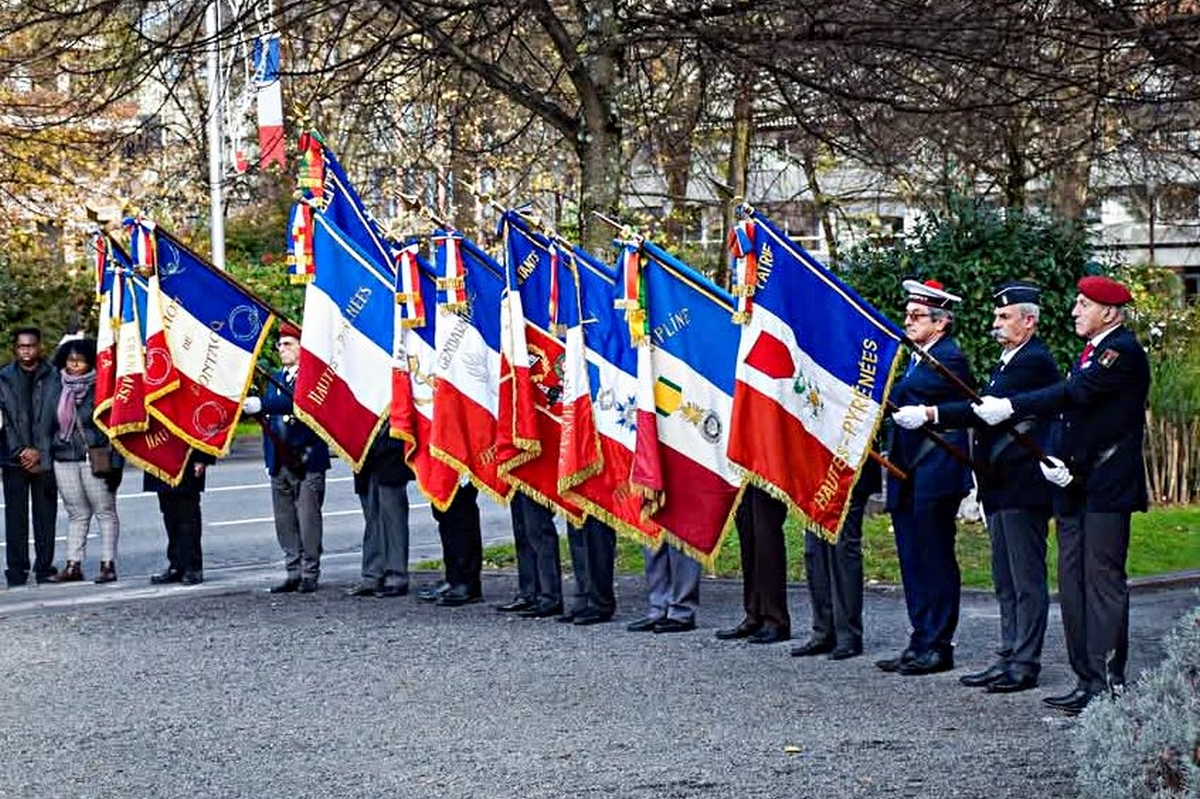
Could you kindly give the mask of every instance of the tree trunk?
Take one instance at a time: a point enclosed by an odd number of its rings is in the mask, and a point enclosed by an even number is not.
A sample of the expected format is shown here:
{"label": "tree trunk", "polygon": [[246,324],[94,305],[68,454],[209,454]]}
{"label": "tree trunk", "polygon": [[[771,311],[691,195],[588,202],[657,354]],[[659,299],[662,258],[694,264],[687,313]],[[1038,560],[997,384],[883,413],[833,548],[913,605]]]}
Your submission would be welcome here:
{"label": "tree trunk", "polygon": [[[727,181],[736,196],[752,202],[755,198],[748,197],[748,178],[751,142],[753,133],[752,124],[753,102],[752,75],[744,73],[738,83],[738,89],[734,104]],[[724,228],[727,232],[734,223],[733,204],[728,202],[723,215],[725,222]],[[722,267],[716,276],[716,283],[728,286],[729,275],[723,258]]]}
{"label": "tree trunk", "polygon": [[832,219],[830,213],[831,206],[821,188],[817,172],[816,160],[811,152],[806,150],[802,157],[802,167],[805,174],[809,189],[813,196],[814,210],[820,223],[829,258],[828,267],[836,269],[839,260],[839,250]]}
{"label": "tree trunk", "polygon": [[583,15],[583,41],[580,50],[582,74],[573,76],[572,81],[579,95],[581,124],[579,137],[575,145],[580,164],[579,221],[582,245],[595,253],[606,252],[612,239],[612,230],[592,212],[598,211],[616,219],[620,211],[624,173],[622,153],[623,133],[619,112],[618,94],[625,67],[625,53],[616,7],[616,0],[600,0],[587,6],[588,12]]}

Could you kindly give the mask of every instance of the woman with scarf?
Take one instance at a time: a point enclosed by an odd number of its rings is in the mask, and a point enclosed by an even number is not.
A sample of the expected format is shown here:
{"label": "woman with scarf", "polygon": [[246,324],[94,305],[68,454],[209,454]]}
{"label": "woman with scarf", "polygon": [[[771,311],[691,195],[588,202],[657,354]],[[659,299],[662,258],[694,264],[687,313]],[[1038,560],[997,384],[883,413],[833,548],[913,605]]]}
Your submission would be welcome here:
{"label": "woman with scarf", "polygon": [[[115,564],[119,525],[116,507],[116,491],[122,475],[119,458],[111,449],[108,437],[94,424],[96,343],[89,339],[73,339],[61,344],[53,359],[60,376],[48,400],[55,404],[56,412],[47,415],[54,426],[51,441],[51,454],[56,482],[68,517],[67,558],[65,569],[57,575],[55,582],[74,582],[84,580],[82,567],[91,520],[95,516],[100,529],[102,552],[97,583],[107,583],[117,580]],[[89,461],[89,448],[107,449],[111,452],[108,465]]]}

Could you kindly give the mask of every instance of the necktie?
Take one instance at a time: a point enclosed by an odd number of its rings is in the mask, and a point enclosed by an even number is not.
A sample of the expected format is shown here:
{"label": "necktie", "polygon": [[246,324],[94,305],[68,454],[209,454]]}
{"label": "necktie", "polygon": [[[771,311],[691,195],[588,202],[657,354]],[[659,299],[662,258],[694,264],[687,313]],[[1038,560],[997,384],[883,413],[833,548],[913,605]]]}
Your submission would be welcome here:
{"label": "necktie", "polygon": [[1095,348],[1093,344],[1089,341],[1083,350],[1079,360],[1080,366],[1083,366],[1090,358]]}

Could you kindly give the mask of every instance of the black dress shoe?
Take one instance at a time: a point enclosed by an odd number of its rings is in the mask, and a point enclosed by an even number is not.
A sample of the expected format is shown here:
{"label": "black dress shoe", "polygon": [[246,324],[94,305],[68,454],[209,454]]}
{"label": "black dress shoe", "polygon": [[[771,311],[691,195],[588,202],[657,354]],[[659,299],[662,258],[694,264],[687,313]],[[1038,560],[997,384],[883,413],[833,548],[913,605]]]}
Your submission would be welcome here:
{"label": "black dress shoe", "polygon": [[529,610],[535,606],[535,602],[529,598],[521,596],[517,596],[511,601],[507,603],[495,606],[496,611],[507,613],[517,613]]}
{"label": "black dress shoe", "polygon": [[1077,703],[1082,697],[1090,695],[1086,689],[1077,686],[1076,688],[1064,695],[1051,696],[1043,697],[1042,702],[1047,705],[1052,707],[1059,708],[1065,705],[1071,705]]}
{"label": "black dress shoe", "polygon": [[269,588],[268,592],[272,594],[292,593],[299,589],[301,582],[300,578],[288,578],[283,582]]}
{"label": "black dress shoe", "polygon": [[834,650],[827,655],[827,659],[836,661],[848,659],[856,657],[863,653],[863,648],[861,643],[853,645],[837,646]]}
{"label": "black dress shoe", "polygon": [[151,576],[149,581],[153,584],[162,584],[177,583],[182,581],[184,572],[181,570],[169,568],[162,572]]}
{"label": "black dress shoe", "polygon": [[453,586],[441,594],[437,601],[437,605],[443,607],[457,607],[475,603],[481,602],[483,598],[480,592],[471,590],[465,585]]}
{"label": "black dress shoe", "polygon": [[437,584],[420,588],[417,592],[417,597],[420,601],[429,602],[434,602],[442,595],[451,589],[451,584],[446,581],[442,581]]}
{"label": "black dress shoe", "polygon": [[985,687],[998,680],[1007,673],[1005,664],[1001,663],[996,663],[982,671],[966,674],[959,678],[959,682],[963,685],[969,687]]}
{"label": "black dress shoe", "polygon": [[345,590],[345,596],[352,597],[361,597],[374,596],[377,589],[377,585],[366,583],[358,583]]}
{"label": "black dress shoe", "polygon": [[795,657],[809,657],[830,653],[835,649],[835,644],[831,641],[821,641],[813,639],[809,640],[792,648],[790,654]]}
{"label": "black dress shoe", "polygon": [[733,640],[747,638],[762,630],[762,623],[744,620],[733,628],[720,629],[715,633],[715,637],[720,640]]}
{"label": "black dress shoe", "polygon": [[523,618],[536,619],[548,618],[558,616],[563,613],[563,605],[560,603],[549,603],[545,604],[538,604],[524,611],[519,612],[518,615]]}
{"label": "black dress shoe", "polygon": [[790,628],[781,626],[777,626],[767,625],[746,639],[748,643],[755,644],[771,644],[785,641],[790,639]]}
{"label": "black dress shoe", "polygon": [[907,647],[898,657],[887,659],[879,660],[874,663],[876,667],[886,672],[898,672],[901,666],[913,660],[916,656],[916,652]]}
{"label": "black dress shoe", "polygon": [[382,598],[394,598],[406,596],[408,593],[408,589],[407,585],[384,585],[374,590],[374,596]]}
{"label": "black dress shoe", "polygon": [[183,572],[179,582],[185,585],[197,585],[204,582],[203,570],[188,570]]}
{"label": "black dress shoe", "polygon": [[630,623],[626,625],[626,630],[630,632],[652,632],[662,619],[658,617],[653,617],[647,616]]}
{"label": "black dress shoe", "polygon": [[1036,687],[1038,683],[1037,677],[1030,674],[1016,675],[1007,672],[985,686],[985,691],[989,693],[1013,693],[1028,690]]}
{"label": "black dress shoe", "polygon": [[694,619],[685,621],[676,619],[665,618],[658,621],[653,628],[653,632],[657,634],[676,633],[688,632],[694,630],[696,626]]}
{"label": "black dress shoe", "polygon": [[[566,624],[573,623],[578,613],[574,610],[569,610],[564,613],[556,617],[554,621]],[[579,611],[581,614],[583,611]]]}
{"label": "black dress shoe", "polygon": [[1081,691],[1078,697],[1072,701],[1053,705],[1054,708],[1069,715],[1078,715],[1096,698],[1097,694],[1085,691]]}
{"label": "black dress shoe", "polygon": [[613,616],[613,612],[603,612],[590,608],[574,615],[573,624],[579,626],[588,626],[610,622]]}
{"label": "black dress shoe", "polygon": [[318,588],[318,580],[315,578],[302,578],[297,590],[301,593],[307,594],[316,592]]}
{"label": "black dress shoe", "polygon": [[953,670],[953,658],[951,654],[943,654],[935,650],[930,650],[918,655],[908,662],[901,664],[897,670],[899,674],[906,676],[920,676]]}

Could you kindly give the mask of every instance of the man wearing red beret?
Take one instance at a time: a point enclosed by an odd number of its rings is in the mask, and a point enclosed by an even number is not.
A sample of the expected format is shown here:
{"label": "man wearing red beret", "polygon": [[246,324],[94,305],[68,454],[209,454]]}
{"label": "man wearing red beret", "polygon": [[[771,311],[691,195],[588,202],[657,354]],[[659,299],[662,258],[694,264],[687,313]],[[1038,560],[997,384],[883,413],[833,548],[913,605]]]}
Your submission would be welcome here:
{"label": "man wearing red beret", "polygon": [[311,429],[295,418],[292,400],[300,352],[300,330],[286,321],[279,328],[278,349],[282,367],[268,385],[263,399],[248,396],[243,410],[250,415],[264,413],[264,456],[271,483],[273,513],[278,541],[285,556],[286,579],[269,590],[273,593],[310,593],[318,589],[323,532],[322,506],[325,494],[325,479],[331,463],[327,445]]}
{"label": "man wearing red beret", "polygon": [[1108,277],[1091,276],[1081,279],[1072,313],[1077,334],[1087,341],[1067,380],[1054,386],[1002,399],[987,396],[973,409],[987,424],[998,424],[1013,415],[1058,416],[1057,443],[1047,448],[1054,455],[1041,464],[1045,478],[1058,487],[1054,500],[1059,546],[1058,578],[1068,657],[1077,677],[1077,687],[1066,695],[1043,698],[1046,704],[1071,714],[1080,713],[1097,694],[1118,689],[1124,683],[1128,644],[1128,592],[1125,568],[1132,512],[1146,510],[1148,502],[1143,458],[1144,412],[1150,381],[1148,358],[1133,333],[1124,326],[1125,307],[1132,299],[1127,288]]}

